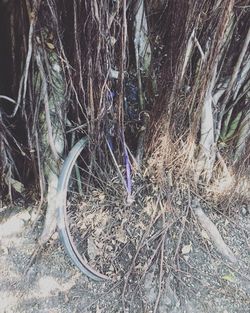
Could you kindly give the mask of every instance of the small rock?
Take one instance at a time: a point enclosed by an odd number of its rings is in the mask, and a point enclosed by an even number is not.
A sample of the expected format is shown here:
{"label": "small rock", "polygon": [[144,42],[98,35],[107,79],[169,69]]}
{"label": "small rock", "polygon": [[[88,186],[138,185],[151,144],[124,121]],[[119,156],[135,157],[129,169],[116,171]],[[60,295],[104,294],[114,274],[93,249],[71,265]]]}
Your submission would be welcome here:
{"label": "small rock", "polygon": [[242,206],[241,209],[241,214],[244,216],[248,215],[249,212],[247,207],[246,206]]}
{"label": "small rock", "polygon": [[2,245],[0,248],[0,253],[3,255],[8,255],[9,252],[7,247]]}
{"label": "small rock", "polygon": [[59,236],[57,231],[51,236],[52,240],[57,240]]}

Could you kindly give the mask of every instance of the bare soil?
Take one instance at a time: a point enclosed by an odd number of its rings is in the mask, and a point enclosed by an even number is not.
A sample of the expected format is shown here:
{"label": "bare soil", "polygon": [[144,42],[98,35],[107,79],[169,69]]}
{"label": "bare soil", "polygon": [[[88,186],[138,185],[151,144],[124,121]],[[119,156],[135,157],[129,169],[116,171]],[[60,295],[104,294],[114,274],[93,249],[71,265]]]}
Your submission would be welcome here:
{"label": "bare soil", "polygon": [[[237,264],[231,264],[222,259],[205,233],[200,228],[192,214],[184,221],[183,217],[171,227],[165,236],[164,250],[160,250],[152,257],[157,242],[148,247],[151,238],[162,226],[160,221],[148,235],[148,245],[141,249],[138,258],[134,259],[136,249],[140,243],[139,239],[134,241],[134,247],[129,240],[131,250],[126,248],[126,237],[119,229],[113,237],[114,243],[119,242],[123,248],[113,263],[107,259],[108,267],[99,262],[100,269],[109,273],[115,273],[110,282],[96,283],[81,274],[71,263],[60,244],[56,234],[36,258],[34,263],[28,266],[32,253],[37,247],[36,240],[42,230],[42,221],[32,230],[32,223],[36,206],[21,204],[0,208],[0,313],[22,313],[40,312],[44,313],[89,312],[102,313],[123,312],[148,313],[152,312],[167,313],[206,313],[210,312],[219,313],[244,313],[249,312],[250,304],[250,279],[249,271],[250,259],[249,255],[250,217],[247,205],[240,207],[230,216],[221,214],[212,208],[206,207],[206,212],[210,218],[216,225],[225,241],[235,254],[238,260]],[[88,246],[86,251],[94,253]],[[101,256],[97,254],[97,260],[102,260]],[[130,269],[130,276],[125,275]],[[126,229],[130,226],[123,223]],[[155,305],[159,301],[157,310]],[[161,276],[161,284],[158,283]]]}

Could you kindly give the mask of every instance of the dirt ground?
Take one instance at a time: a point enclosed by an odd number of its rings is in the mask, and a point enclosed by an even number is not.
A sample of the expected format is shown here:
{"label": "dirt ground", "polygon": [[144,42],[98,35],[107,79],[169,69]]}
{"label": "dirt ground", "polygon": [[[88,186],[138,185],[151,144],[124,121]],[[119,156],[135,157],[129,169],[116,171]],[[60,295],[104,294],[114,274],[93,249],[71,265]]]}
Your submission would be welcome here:
{"label": "dirt ground", "polygon": [[[226,263],[220,256],[207,237],[194,223],[187,223],[185,227],[188,231],[183,234],[177,263],[170,263],[167,248],[164,253],[164,270],[159,293],[159,262],[153,263],[139,282],[133,274],[127,281],[132,287],[127,289],[126,304],[123,303],[124,277],[112,282],[96,283],[81,274],[71,263],[59,242],[57,234],[53,236],[47,247],[43,250],[32,265],[28,267],[30,258],[36,246],[36,240],[42,228],[42,221],[32,230],[32,222],[35,210],[33,206],[26,207],[22,204],[11,207],[0,207],[0,313],[32,313],[87,312],[102,313],[123,312],[148,313],[152,312],[167,313],[246,313],[250,311],[250,275],[249,271],[250,259],[249,255],[250,215],[247,206],[241,208],[230,217],[219,214],[211,210],[207,212],[234,253],[239,261],[234,264]],[[177,224],[165,237],[166,247],[170,247],[173,242],[179,238],[174,235],[180,232],[181,224]],[[159,304],[156,311],[155,304],[159,299]]]}

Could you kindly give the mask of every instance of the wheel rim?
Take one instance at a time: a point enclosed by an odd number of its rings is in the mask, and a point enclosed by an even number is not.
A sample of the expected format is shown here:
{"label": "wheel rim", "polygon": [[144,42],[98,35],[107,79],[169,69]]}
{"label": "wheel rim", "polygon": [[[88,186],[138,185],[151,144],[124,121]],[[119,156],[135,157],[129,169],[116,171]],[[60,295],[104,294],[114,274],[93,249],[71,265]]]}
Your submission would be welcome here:
{"label": "wheel rim", "polygon": [[60,239],[68,255],[72,261],[78,268],[82,273],[86,275],[90,278],[96,281],[101,281],[109,279],[105,274],[100,273],[89,265],[85,257],[81,256],[76,247],[70,232],[67,214],[67,198],[69,181],[76,161],[80,154],[87,145],[88,141],[87,137],[84,137],[72,148],[64,162],[61,172],[59,176],[57,192],[57,223]]}

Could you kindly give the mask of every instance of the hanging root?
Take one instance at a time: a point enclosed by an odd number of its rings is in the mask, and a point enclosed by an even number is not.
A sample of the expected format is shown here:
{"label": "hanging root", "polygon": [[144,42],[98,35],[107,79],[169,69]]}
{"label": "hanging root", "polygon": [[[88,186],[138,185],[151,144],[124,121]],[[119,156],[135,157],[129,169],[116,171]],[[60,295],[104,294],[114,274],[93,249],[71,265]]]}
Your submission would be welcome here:
{"label": "hanging root", "polygon": [[56,200],[57,188],[60,160],[64,150],[64,144],[65,124],[66,120],[65,115],[65,100],[66,86],[62,68],[59,57],[57,52],[52,50],[46,51],[47,50],[39,51],[37,48],[36,62],[41,85],[40,88],[41,105],[44,109],[39,112],[39,123],[41,128],[40,133],[42,148],[44,149],[43,168],[44,175],[48,186],[47,193],[47,208],[44,229],[39,239],[39,243],[42,247],[48,241],[55,231],[56,227]]}
{"label": "hanging root", "polygon": [[202,209],[198,201],[193,205],[193,211],[198,220],[202,227],[207,233],[210,239],[215,246],[218,251],[222,256],[234,264],[237,260],[234,254],[224,241],[217,228],[214,224],[207,216]]}

